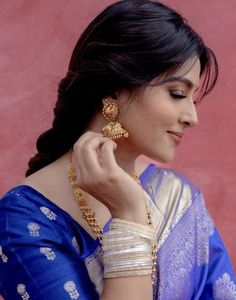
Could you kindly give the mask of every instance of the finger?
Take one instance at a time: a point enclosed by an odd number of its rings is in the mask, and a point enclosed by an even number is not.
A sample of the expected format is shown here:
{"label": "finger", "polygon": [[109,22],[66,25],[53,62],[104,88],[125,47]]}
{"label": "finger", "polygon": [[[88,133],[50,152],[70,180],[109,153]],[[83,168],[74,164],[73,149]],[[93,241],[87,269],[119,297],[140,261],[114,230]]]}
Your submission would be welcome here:
{"label": "finger", "polygon": [[75,148],[76,146],[76,148],[83,144],[86,140],[91,139],[91,138],[97,136],[101,136],[102,138],[102,134],[100,133],[95,132],[91,131],[88,131],[86,132],[79,137],[79,138],[74,145]]}
{"label": "finger", "polygon": [[107,170],[108,171],[114,171],[117,166],[119,165],[117,165],[114,153],[117,147],[117,144],[113,141],[109,139],[110,140],[105,141],[102,146],[101,149],[101,156],[103,164],[103,168]]}
{"label": "finger", "polygon": [[101,153],[101,148],[104,142],[105,142],[109,139],[108,138],[100,137],[93,137],[85,142],[81,151],[83,158],[83,162],[87,169],[89,173],[90,172],[94,170],[94,167],[100,169],[102,166],[103,165]]}
{"label": "finger", "polygon": [[86,139],[84,139],[81,143],[77,145],[77,148],[75,148],[76,154],[75,152],[76,160],[81,172],[81,176],[84,177],[99,176],[99,172],[101,171],[100,150],[101,145],[108,139],[101,136],[95,135]]}
{"label": "finger", "polygon": [[76,160],[79,161],[80,156],[82,151],[84,147],[84,144],[89,140],[95,137],[102,137],[102,135],[101,134],[89,131],[85,133],[77,140],[78,141],[74,144],[73,149],[73,153]]}
{"label": "finger", "polygon": [[[99,134],[91,131],[88,131],[82,135],[76,142],[73,147],[72,156],[76,170],[77,175],[78,174],[77,178],[80,183],[85,169],[85,168],[83,163],[81,151],[85,142],[93,137],[98,136],[99,136]],[[101,134],[100,136],[102,136]]]}

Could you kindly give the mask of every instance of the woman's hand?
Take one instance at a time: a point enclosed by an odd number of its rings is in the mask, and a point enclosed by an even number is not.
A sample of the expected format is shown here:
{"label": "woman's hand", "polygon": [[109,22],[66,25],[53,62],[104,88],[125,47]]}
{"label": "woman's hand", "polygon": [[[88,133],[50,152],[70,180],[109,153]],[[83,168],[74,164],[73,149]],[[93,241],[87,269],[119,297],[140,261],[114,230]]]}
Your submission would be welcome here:
{"label": "woman's hand", "polygon": [[134,179],[120,167],[117,165],[114,154],[117,144],[113,141],[102,136],[101,134],[89,131],[83,134],[75,144],[74,147],[73,158],[75,163],[78,183],[81,188],[100,201],[109,209],[112,216],[130,220],[146,224],[145,205],[145,197],[144,192],[140,185],[136,183]]}
{"label": "woman's hand", "polygon": [[[147,221],[145,205],[145,197],[144,192],[140,185],[116,163],[114,152],[118,145],[113,141],[104,137],[100,134],[92,132],[85,132],[79,139],[74,146],[73,159],[75,164],[78,182],[79,186],[85,191],[103,203],[109,209],[112,216],[146,225]],[[122,299],[152,299],[152,287],[150,274],[142,276],[136,276],[116,278],[108,278],[104,279],[104,284],[102,294],[99,300]]]}

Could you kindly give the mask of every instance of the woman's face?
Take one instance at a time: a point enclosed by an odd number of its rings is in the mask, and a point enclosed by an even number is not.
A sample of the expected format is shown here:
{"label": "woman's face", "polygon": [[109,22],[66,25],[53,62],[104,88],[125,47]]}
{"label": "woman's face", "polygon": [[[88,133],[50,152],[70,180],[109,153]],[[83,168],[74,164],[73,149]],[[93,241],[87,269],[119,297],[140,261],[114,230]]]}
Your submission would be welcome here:
{"label": "woman's face", "polygon": [[121,142],[130,151],[137,154],[143,154],[153,159],[164,163],[169,162],[173,159],[177,145],[181,143],[186,128],[192,127],[198,124],[198,118],[194,102],[194,93],[199,84],[200,76],[200,60],[195,58],[190,60],[180,69],[175,73],[171,75],[159,85],[155,86],[149,86],[132,96],[131,101],[127,101],[128,93],[120,93],[118,100],[121,106],[121,111],[119,116],[119,120],[124,127],[129,131],[129,138]]}

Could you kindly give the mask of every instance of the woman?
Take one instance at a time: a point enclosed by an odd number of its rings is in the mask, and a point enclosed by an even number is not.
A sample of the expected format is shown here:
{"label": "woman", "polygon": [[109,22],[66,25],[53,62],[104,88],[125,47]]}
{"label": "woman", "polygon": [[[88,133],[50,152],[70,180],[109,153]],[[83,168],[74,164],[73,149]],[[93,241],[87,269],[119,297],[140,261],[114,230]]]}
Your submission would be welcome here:
{"label": "woman", "polygon": [[173,170],[156,167],[152,164],[145,166],[136,159],[141,154],[163,163],[171,161],[186,129],[198,124],[195,103],[211,91],[217,79],[217,64],[214,54],[179,14],[161,3],[144,0],[124,0],[110,6],[94,19],[82,35],[74,49],[66,76],[60,83],[52,128],[40,136],[37,142],[38,153],[30,160],[25,180],[6,194],[0,202],[0,293],[6,299],[100,299],[104,300],[129,299],[236,299],[235,277],[227,253],[206,209],[201,192],[186,178]]}

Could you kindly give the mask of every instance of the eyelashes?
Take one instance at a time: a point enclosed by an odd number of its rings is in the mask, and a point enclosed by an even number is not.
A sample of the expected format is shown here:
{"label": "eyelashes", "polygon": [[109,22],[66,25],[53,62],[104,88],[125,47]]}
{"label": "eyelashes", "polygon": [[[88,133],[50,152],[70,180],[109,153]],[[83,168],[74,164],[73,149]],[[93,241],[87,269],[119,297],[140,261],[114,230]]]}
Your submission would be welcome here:
{"label": "eyelashes", "polygon": [[[186,96],[182,94],[182,91],[170,91],[170,96],[174,99],[176,99],[180,100],[186,98]],[[197,100],[193,101],[194,105],[197,105],[197,101],[195,101]]]}
{"label": "eyelashes", "polygon": [[171,91],[170,94],[172,98],[177,99],[182,99],[186,98],[186,96],[182,94],[179,94],[183,92],[179,91]]}

